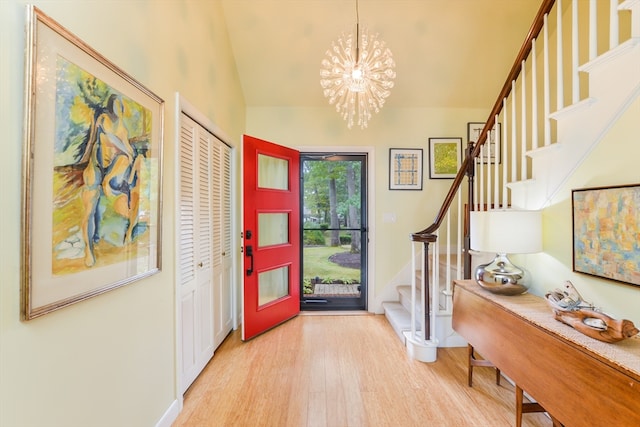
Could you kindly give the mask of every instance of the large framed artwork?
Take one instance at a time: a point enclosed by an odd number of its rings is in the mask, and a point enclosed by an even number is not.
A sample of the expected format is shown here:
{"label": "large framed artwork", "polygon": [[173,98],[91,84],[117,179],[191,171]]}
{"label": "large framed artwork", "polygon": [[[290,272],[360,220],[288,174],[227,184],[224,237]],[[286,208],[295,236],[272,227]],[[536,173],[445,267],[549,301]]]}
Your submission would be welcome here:
{"label": "large framed artwork", "polygon": [[640,184],[579,189],[572,191],[573,223],[573,271],[640,286]]}
{"label": "large framed artwork", "polygon": [[389,159],[389,190],[422,190],[423,166],[423,149],[411,149],[391,148]]}
{"label": "large framed artwork", "polygon": [[28,16],[26,82],[22,241],[22,318],[28,320],[154,274],[160,270],[161,208],[161,163],[164,104],[160,98],[35,7],[30,6]]}
{"label": "large framed artwork", "polygon": [[[484,149],[480,157],[480,162],[483,164],[488,164],[501,163],[501,123],[497,123],[497,125],[492,128],[487,136],[487,143],[484,144]],[[467,143],[476,143],[485,125],[485,122],[467,122]]]}
{"label": "large framed artwork", "polygon": [[462,138],[454,137],[445,137],[443,138],[429,138],[429,173],[430,179],[450,179],[455,177],[462,164]]}

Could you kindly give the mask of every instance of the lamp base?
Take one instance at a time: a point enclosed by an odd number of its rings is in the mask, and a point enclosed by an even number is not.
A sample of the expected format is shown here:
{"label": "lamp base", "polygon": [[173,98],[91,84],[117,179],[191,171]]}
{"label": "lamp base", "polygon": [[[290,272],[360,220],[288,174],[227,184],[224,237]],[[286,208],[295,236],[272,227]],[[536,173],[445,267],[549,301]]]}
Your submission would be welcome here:
{"label": "lamp base", "polygon": [[518,295],[526,292],[529,288],[529,275],[526,270],[513,264],[505,254],[497,254],[495,259],[491,263],[480,265],[475,269],[475,278],[477,283],[485,289],[493,293],[504,295]]}

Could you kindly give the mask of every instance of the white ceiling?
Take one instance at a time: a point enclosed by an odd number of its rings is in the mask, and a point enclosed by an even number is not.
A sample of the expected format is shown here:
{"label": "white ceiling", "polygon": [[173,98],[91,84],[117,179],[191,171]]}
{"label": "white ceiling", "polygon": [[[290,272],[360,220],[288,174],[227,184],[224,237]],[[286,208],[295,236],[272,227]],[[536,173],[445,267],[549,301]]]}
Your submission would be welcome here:
{"label": "white ceiling", "polygon": [[[388,107],[491,108],[540,5],[541,0],[359,0],[360,25],[379,35],[393,53],[397,75],[394,87],[386,103]],[[352,31],[356,21],[355,0],[222,0],[223,10],[247,106],[311,107],[328,106],[319,83],[320,64],[326,51],[342,32]]]}

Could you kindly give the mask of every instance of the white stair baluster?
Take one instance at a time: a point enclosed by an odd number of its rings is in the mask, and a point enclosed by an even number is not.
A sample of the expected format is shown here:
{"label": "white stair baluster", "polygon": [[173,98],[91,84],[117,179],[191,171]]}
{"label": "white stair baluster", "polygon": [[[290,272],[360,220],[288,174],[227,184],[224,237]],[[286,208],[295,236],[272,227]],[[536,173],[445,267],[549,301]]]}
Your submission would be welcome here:
{"label": "white stair baluster", "polygon": [[414,340],[416,336],[416,309],[415,311],[416,303],[416,281],[417,277],[416,253],[416,245],[419,244],[414,242],[412,245],[412,270],[413,274],[411,276],[411,308],[410,312],[411,316],[411,328],[410,333]]}
{"label": "white stair baluster", "polygon": [[[451,281],[451,250],[452,252],[451,243],[451,218],[450,216],[451,210],[450,208],[447,218],[447,238],[446,248],[445,279],[445,288],[443,289],[443,284],[439,283],[437,287],[438,291],[438,296],[443,295],[447,296],[446,291],[447,291],[446,287]],[[447,310],[447,299],[445,298],[441,308],[441,310]],[[438,282],[440,278],[440,275],[438,275]],[[438,307],[440,308],[440,304]]]}
{"label": "white stair baluster", "polygon": [[543,89],[544,109],[544,145],[547,146],[551,144],[550,113],[550,98],[551,94],[550,83],[550,72],[549,49],[548,20],[548,14],[545,14],[544,18],[543,35],[544,48],[543,53],[544,85]]}
{"label": "white stair baluster", "polygon": [[517,150],[515,149],[517,142],[517,127],[516,98],[515,81],[516,80],[512,81],[511,100],[511,120],[512,124],[511,129],[511,141],[510,143],[513,148],[511,155],[511,182],[517,182]]}
{"label": "white stair baluster", "polygon": [[536,39],[532,39],[532,53],[531,57],[532,61],[532,118],[531,122],[532,124],[532,138],[531,149],[534,150],[539,147],[538,132],[538,100],[537,77],[538,72],[537,71]]}
{"label": "white stair baluster", "polygon": [[578,10],[578,0],[573,0],[572,3],[572,103],[575,104],[579,101],[580,96],[579,89],[579,55]]}
{"label": "white stair baluster", "polygon": [[508,128],[509,124],[507,110],[506,98],[504,98],[502,102],[503,103],[502,108],[504,120],[503,128],[502,145],[504,149],[503,152],[504,164],[502,170],[503,170],[502,189],[502,205],[505,209],[508,205],[508,193],[507,189],[508,177],[507,173],[509,161],[509,156],[508,158],[509,151]]}
{"label": "white stair baluster", "polygon": [[609,47],[609,51],[618,46],[619,42],[619,27],[618,4],[618,0],[610,0],[610,18]]}
{"label": "white stair baluster", "polygon": [[493,136],[495,139],[496,144],[495,149],[495,158],[496,158],[493,169],[494,173],[494,197],[493,199],[495,204],[498,205],[500,201],[499,198],[499,167],[501,152],[501,136],[499,130],[499,120],[497,113],[494,118]]}
{"label": "white stair baluster", "polygon": [[[473,205],[472,210],[479,210],[479,195],[478,180],[474,178],[473,185]],[[477,175],[477,171],[479,167],[479,160],[478,162],[479,157],[475,157],[470,159],[474,164],[475,175]]]}
{"label": "white stair baluster", "polygon": [[528,169],[526,153],[527,151],[527,108],[526,85],[526,64],[525,60],[522,60],[521,67],[521,81],[522,79],[521,88],[521,143],[521,180],[526,180],[528,176]]}
{"label": "white stair baluster", "polygon": [[[462,192],[458,190],[457,201],[458,214],[457,221],[457,249],[456,268],[456,279],[462,279],[462,254],[463,244],[462,240],[463,230],[463,218],[465,214],[463,211],[462,196]],[[452,284],[447,282],[447,290],[452,297]],[[448,307],[448,309],[452,309],[452,307]]]}
{"label": "white stair baluster", "polygon": [[427,250],[428,244],[423,243],[422,247],[421,268],[421,277],[420,300],[420,310],[421,314],[419,323],[421,332],[419,336],[421,340],[428,340],[428,331],[426,331],[425,319],[426,307],[426,296],[425,292],[427,292],[428,288],[427,284],[429,271],[427,270],[428,254]]}
{"label": "white stair baluster", "polygon": [[590,0],[589,11],[589,61],[594,60],[597,56],[598,45],[597,42],[597,0]]}
{"label": "white stair baluster", "polygon": [[[430,320],[429,325],[430,327],[427,335],[425,339],[430,341],[435,339],[437,342],[435,328],[437,314],[439,311],[439,288],[438,284],[439,274],[439,259],[440,255],[439,246],[436,241],[433,246],[432,267],[432,279],[430,282],[431,289],[429,307],[430,305],[429,316]],[[435,233],[440,237],[440,229]],[[437,241],[440,241],[439,237]]]}
{"label": "white stair baluster", "polygon": [[557,66],[556,70],[557,74],[557,89],[556,96],[557,94],[556,111],[561,110],[564,106],[564,95],[563,60],[564,56],[563,51],[563,36],[562,13],[562,0],[556,0],[557,22],[557,29],[556,33],[557,37],[557,47],[556,58]]}
{"label": "white stair baluster", "polygon": [[487,177],[486,182],[487,180],[486,188],[485,193],[486,191],[486,200],[487,198],[486,204],[490,207],[492,203],[491,196],[492,198],[491,185],[492,187],[491,177],[492,179],[491,173],[492,167],[491,158],[493,151],[491,145],[491,130],[489,130],[485,141],[486,153],[486,173]]}
{"label": "white stair baluster", "polygon": [[484,210],[484,195],[485,191],[484,178],[484,173],[483,160],[485,156],[485,145],[481,146],[478,161],[479,167],[477,170],[479,188],[478,193],[479,191],[479,202],[480,210]]}

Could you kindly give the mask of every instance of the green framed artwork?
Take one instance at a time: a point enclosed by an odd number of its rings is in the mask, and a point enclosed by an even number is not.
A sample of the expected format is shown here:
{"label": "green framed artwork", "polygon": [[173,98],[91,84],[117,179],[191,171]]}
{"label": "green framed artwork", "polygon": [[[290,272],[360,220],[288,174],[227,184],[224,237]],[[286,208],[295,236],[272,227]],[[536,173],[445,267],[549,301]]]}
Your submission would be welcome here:
{"label": "green framed artwork", "polygon": [[451,179],[455,177],[462,163],[462,138],[456,137],[440,137],[438,138],[429,138],[429,175],[430,179]]}
{"label": "green framed artwork", "polygon": [[161,160],[163,133],[163,101],[149,90],[35,7],[29,6],[27,40],[25,123],[22,241],[22,275],[21,315],[25,321],[81,301],[156,273],[160,270],[161,210]]}

